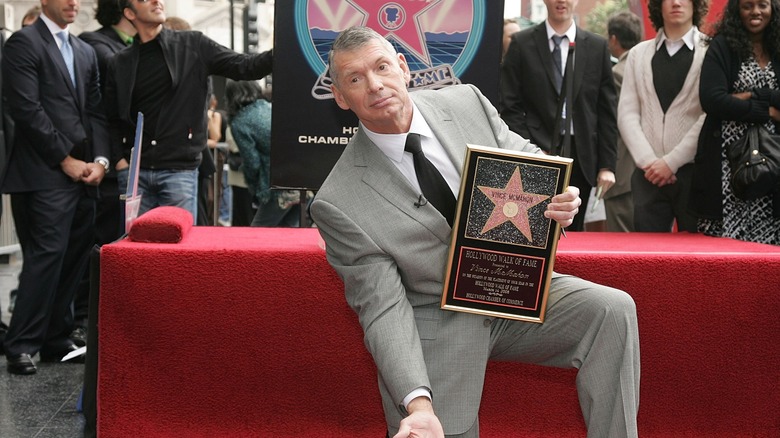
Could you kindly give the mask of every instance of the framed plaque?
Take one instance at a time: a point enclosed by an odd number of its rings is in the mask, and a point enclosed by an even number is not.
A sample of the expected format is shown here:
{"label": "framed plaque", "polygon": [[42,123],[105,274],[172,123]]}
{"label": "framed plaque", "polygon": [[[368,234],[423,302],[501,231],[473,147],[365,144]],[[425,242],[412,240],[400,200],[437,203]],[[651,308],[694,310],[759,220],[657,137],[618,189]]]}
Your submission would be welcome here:
{"label": "framed plaque", "polygon": [[559,223],[544,217],[544,213],[553,196],[564,191],[570,178],[572,159],[471,145],[467,145],[467,150],[447,267],[441,304],[443,309],[542,323],[544,319],[549,288],[560,231]]}

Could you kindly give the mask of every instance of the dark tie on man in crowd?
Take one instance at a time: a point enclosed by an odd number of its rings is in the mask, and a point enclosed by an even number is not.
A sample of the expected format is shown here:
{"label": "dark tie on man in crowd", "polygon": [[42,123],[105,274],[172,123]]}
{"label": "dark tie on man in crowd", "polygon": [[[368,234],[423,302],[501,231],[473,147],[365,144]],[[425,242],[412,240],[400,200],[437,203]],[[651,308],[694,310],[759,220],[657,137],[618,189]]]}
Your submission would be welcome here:
{"label": "dark tie on man in crowd", "polygon": [[[545,0],[548,16],[544,22],[514,34],[503,62],[500,83],[503,106],[501,116],[510,129],[551,154],[559,154],[574,159],[569,184],[579,188],[583,204],[569,229],[575,231],[584,231],[584,219],[591,187],[600,187],[605,194],[614,183],[615,175],[617,130],[616,115],[617,97],[612,76],[610,56],[606,40],[600,36],[577,27],[574,21],[575,2],[562,3]],[[577,58],[573,59],[571,99],[567,99],[565,107],[566,121],[563,125],[571,129],[570,147],[561,149],[561,129],[556,126],[562,115],[558,109],[565,86],[562,82],[566,76],[561,45],[565,36],[569,44],[567,53],[571,53],[571,44],[577,42]]]}
{"label": "dark tie on man in crowd", "polygon": [[553,70],[555,77],[556,89],[560,95],[562,84],[563,75],[562,66],[562,61],[560,45],[564,36],[554,35],[550,38],[552,38],[554,45],[552,54],[553,64],[554,69]]}

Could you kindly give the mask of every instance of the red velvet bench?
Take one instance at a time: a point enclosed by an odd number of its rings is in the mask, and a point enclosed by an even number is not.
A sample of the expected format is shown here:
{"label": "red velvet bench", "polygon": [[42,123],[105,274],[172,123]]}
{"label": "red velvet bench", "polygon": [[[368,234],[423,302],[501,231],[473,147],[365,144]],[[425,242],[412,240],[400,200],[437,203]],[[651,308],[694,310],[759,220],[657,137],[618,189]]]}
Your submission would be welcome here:
{"label": "red velvet bench", "polygon": [[[97,400],[99,437],[383,437],[385,430],[374,366],[363,345],[360,325],[343,298],[343,285],[328,264],[316,229],[276,229],[197,227],[184,231],[180,243],[142,243],[125,240],[104,246],[101,252]],[[556,270],[624,289],[636,299],[639,317],[642,361],[640,437],[780,437],[780,248],[688,234],[571,233],[559,245]],[[491,363],[488,368],[480,420],[482,437],[585,437],[574,384],[575,372],[521,364]]]}

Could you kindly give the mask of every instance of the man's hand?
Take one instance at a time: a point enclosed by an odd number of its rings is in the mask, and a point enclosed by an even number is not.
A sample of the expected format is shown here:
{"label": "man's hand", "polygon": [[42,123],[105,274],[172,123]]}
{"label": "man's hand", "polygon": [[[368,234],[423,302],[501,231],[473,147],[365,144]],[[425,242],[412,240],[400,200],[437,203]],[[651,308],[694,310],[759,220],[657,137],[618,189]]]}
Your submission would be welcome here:
{"label": "man's hand", "polygon": [[115,166],[115,170],[119,171],[129,167],[129,164],[127,160],[123,158],[117,162]]}
{"label": "man's hand", "polygon": [[573,219],[578,212],[578,209],[582,202],[579,196],[580,190],[576,187],[572,186],[568,186],[565,192],[557,195],[553,197],[544,214],[546,218],[554,220],[559,223],[562,227],[566,227],[572,224]]}
{"label": "man's hand", "polygon": [[407,406],[407,411],[411,414],[401,421],[399,432],[392,438],[444,438],[444,434],[443,429],[439,420],[434,413],[431,401],[426,397],[417,397],[410,402]]}
{"label": "man's hand", "polygon": [[82,176],[81,181],[88,185],[92,185],[95,186],[99,185],[105,175],[105,168],[101,164],[95,163],[86,163],[86,168],[84,173]]}
{"label": "man's hand", "polygon": [[644,168],[645,174],[645,178],[650,182],[658,187],[662,187],[666,185],[676,183],[676,177],[663,159],[659,158],[649,165]]}
{"label": "man's hand", "polygon": [[602,195],[608,191],[616,182],[616,178],[614,172],[608,169],[603,169],[599,171],[597,178],[597,187],[602,187]]}
{"label": "man's hand", "polygon": [[774,107],[770,106],[769,109],[769,114],[771,119],[776,122],[780,121],[780,110],[779,110]]}
{"label": "man's hand", "polygon": [[97,163],[90,163],[67,156],[60,164],[62,170],[73,182],[82,182],[89,185],[97,186],[102,180],[105,175],[105,170],[103,166]]}
{"label": "man's hand", "polygon": [[87,163],[81,160],[76,159],[68,155],[60,164],[62,170],[72,181],[77,182],[81,180],[86,175],[90,173],[87,167]]}

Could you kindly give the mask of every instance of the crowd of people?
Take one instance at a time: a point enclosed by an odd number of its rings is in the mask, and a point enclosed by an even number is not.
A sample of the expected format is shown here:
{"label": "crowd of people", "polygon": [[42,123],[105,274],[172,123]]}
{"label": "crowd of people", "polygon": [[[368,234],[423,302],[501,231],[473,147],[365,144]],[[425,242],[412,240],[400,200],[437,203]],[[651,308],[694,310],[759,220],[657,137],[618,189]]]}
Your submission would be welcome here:
{"label": "crowd of people", "polygon": [[[578,0],[546,0],[546,21],[521,31],[513,22],[504,22],[498,110],[472,85],[456,85],[437,91],[407,92],[410,71],[405,57],[372,28],[354,27],[341,32],[327,55],[335,104],[356,114],[361,126],[311,203],[310,215],[325,240],[328,259],[344,281],[347,301],[358,315],[375,362],[390,436],[479,436],[478,409],[486,361],[511,360],[578,369],[577,385],[589,436],[635,437],[639,394],[639,337],[634,302],[625,292],[556,273],[551,280],[546,322],[537,324],[439,310],[453,212],[438,202],[400,206],[386,200],[423,197],[451,204],[458,196],[465,143],[574,157],[570,187],[551,199],[544,216],[572,230],[583,230],[587,202],[592,193],[605,201],[608,231],[686,231],[780,245],[780,184],[758,199],[740,199],[730,185],[731,166],[724,150],[756,123],[775,133],[780,116],[780,92],[775,65],[780,65],[780,0],[729,0],[710,36],[700,30],[709,8],[708,0],[648,0],[648,14],[657,36],[644,42],[641,19],[627,11],[610,17],[606,38],[583,29],[573,20]],[[302,192],[273,189],[270,184],[271,99],[255,81],[271,73],[274,53],[238,54],[165,13],[164,0],[99,0],[96,17],[102,28],[73,37],[68,31],[79,11],[79,0],[47,0],[2,47],[3,139],[10,152],[1,188],[9,194],[23,257],[13,314],[2,345],[10,374],[36,374],[35,354],[52,363],[84,344],[89,286],[87,268],[90,247],[119,239],[125,228],[120,194],[126,193],[138,112],[144,115],[138,187],[142,195],[139,215],[158,206],[178,206],[203,219],[204,177],[227,165],[225,180],[233,199],[232,225],[300,226]],[[225,77],[226,112],[217,112],[210,76]],[[470,132],[456,145],[436,133],[459,139],[464,132],[434,117],[443,109]],[[440,186],[435,194],[425,175],[432,167]],[[220,159],[213,151],[222,142],[228,145]]]}
{"label": "crowd of people", "polygon": [[[555,69],[564,70],[570,42],[575,42],[574,59],[587,58],[587,66],[573,69],[574,85],[570,114],[572,136],[570,150],[565,153],[575,159],[571,183],[581,188],[584,205],[591,187],[604,201],[607,231],[669,232],[675,229],[768,244],[780,245],[780,185],[757,199],[740,199],[731,188],[731,168],[726,155],[727,146],[741,138],[749,127],[759,123],[774,133],[780,105],[775,69],[778,51],[776,3],[769,1],[729,1],[707,35],[701,28],[709,10],[709,0],[648,0],[648,17],[657,37],[642,42],[642,19],[625,10],[608,19],[606,46],[603,40],[577,27],[568,19],[578,2],[565,1],[568,7],[549,13],[545,23],[505,37],[501,87],[501,116],[512,129],[550,153],[560,153],[562,137],[556,137],[569,106],[568,96],[560,95],[557,87],[540,87],[532,78],[556,79]],[[580,217],[570,229],[582,229],[585,212],[581,208]],[[609,80],[608,55],[617,61],[611,68],[612,85]],[[559,94],[564,101],[562,114],[556,114]],[[547,43],[551,58],[537,48]],[[598,54],[591,53],[593,45],[599,46]]]}
{"label": "crowd of people", "polygon": [[9,373],[33,374],[38,371],[33,357],[38,353],[41,361],[55,362],[85,344],[89,287],[88,260],[92,246],[110,242],[122,236],[125,225],[120,195],[127,192],[129,162],[138,113],[144,113],[142,152],[137,184],[142,195],[139,214],[161,205],[179,206],[191,212],[197,222],[198,176],[201,162],[214,167],[209,150],[219,138],[209,134],[209,123],[217,118],[208,110],[212,74],[238,80],[258,80],[271,73],[273,53],[239,54],[220,45],[198,31],[184,30],[187,22],[166,16],[164,0],[99,0],[95,15],[102,28],[75,36],[69,30],[79,13],[79,1],[50,0],[25,15],[23,26],[3,44],[2,70],[4,111],[13,127],[3,126],[9,152],[1,190],[9,194],[23,260],[11,319],[2,343]]}

